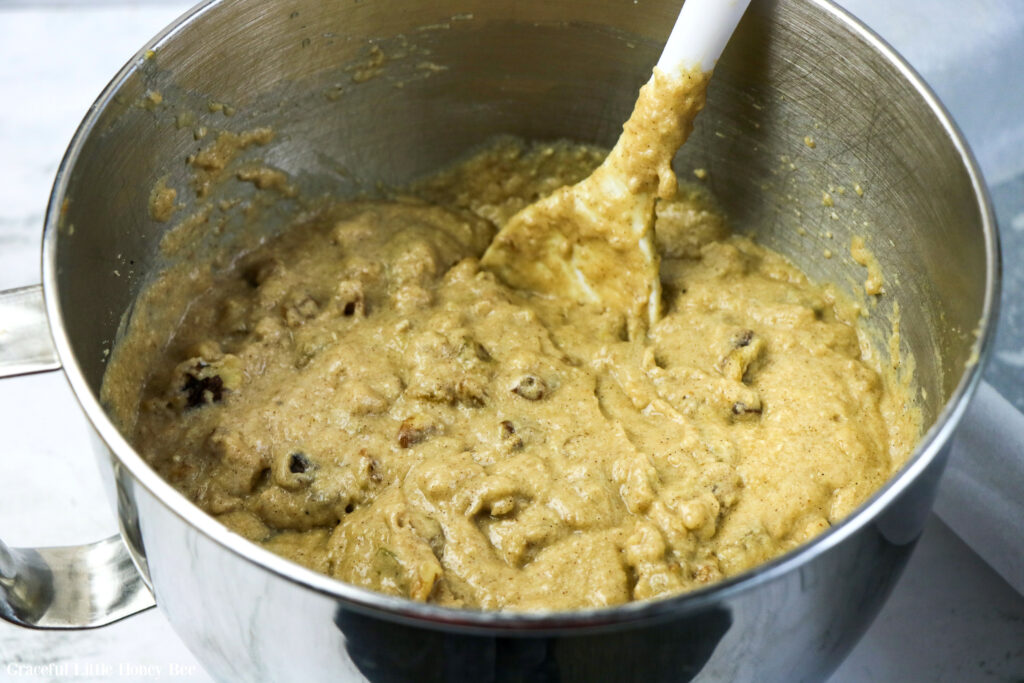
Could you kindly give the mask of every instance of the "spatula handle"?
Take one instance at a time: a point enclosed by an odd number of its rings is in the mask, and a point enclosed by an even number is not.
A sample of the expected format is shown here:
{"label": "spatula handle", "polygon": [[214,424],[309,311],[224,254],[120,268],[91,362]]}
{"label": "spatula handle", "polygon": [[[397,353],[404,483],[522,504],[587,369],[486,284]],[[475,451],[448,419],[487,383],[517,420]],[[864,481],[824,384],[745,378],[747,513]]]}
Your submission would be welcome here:
{"label": "spatula handle", "polygon": [[712,70],[751,0],[685,0],[657,66],[664,72],[685,71],[697,67],[704,71]]}

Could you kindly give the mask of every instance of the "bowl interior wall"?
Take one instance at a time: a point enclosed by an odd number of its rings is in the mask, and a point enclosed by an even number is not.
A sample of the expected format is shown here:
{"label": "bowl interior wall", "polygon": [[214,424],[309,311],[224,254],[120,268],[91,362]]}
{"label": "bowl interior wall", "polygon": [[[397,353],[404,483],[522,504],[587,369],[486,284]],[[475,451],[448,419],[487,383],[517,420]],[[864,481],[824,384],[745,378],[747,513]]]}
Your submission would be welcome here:
{"label": "bowl interior wall", "polygon": [[[452,161],[498,134],[545,140],[564,138],[611,146],[672,25],[676,2],[635,3],[549,0],[327,3],[311,0],[272,3],[243,0],[214,5],[168,37],[128,76],[91,131],[70,177],[67,210],[57,248],[60,302],[75,353],[94,390],[98,392],[106,356],[139,290],[167,263],[159,248],[160,237],[175,224],[154,222],[149,213],[150,190],[160,178],[179,191],[180,219],[200,206],[190,189],[186,158],[211,142],[216,131],[273,126],[274,142],[246,153],[292,174],[306,191],[350,194],[402,184]],[[959,152],[921,94],[875,47],[828,8],[806,0],[755,0],[717,69],[706,110],[675,166],[685,180],[696,167],[708,170],[707,183],[737,229],[786,254],[815,280],[832,280],[856,296],[867,272],[850,258],[850,239],[862,235],[885,272],[885,296],[866,302],[869,326],[885,348],[895,301],[900,304],[902,349],[913,352],[926,420],[930,423],[951,393],[970,357],[983,302],[985,263],[982,217]],[[219,192],[246,197],[250,186],[229,180]],[[148,91],[161,92],[161,106],[143,107]],[[378,74],[373,72],[374,45],[385,57]],[[198,142],[193,132],[201,125],[212,132]],[[229,117],[210,103],[225,103],[235,112]]]}

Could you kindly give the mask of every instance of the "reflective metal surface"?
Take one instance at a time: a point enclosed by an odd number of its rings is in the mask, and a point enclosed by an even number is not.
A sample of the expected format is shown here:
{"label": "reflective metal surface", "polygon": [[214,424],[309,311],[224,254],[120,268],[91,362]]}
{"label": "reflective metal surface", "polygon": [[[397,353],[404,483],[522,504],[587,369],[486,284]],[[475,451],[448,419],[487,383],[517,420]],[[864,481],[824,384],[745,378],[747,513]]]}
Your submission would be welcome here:
{"label": "reflective metal surface", "polygon": [[[99,542],[77,546],[44,548],[10,548],[0,540],[0,617],[22,626],[47,629],[91,628],[108,624],[153,606],[155,602],[137,570],[120,535]],[[45,312],[42,288],[38,285],[0,292],[0,378],[61,368],[60,362],[52,342]]]}
{"label": "reflective metal surface", "polygon": [[0,617],[22,626],[46,629],[92,628],[109,624],[155,605],[152,595],[143,582],[119,535],[96,543],[78,546],[30,549],[10,549],[0,541]]}
{"label": "reflective metal surface", "polygon": [[0,378],[56,369],[61,366],[51,340],[44,304],[42,287],[36,285],[0,292]]}
{"label": "reflective metal surface", "polygon": [[[295,175],[307,191],[351,192],[402,183],[455,158],[497,133],[612,143],[675,17],[677,3],[561,0],[323,3],[313,0],[278,3],[238,0],[208,3],[153,44],[155,58],[138,57],[111,83],[73,141],[54,187],[44,240],[44,290],[56,344],[72,386],[103,442],[100,466],[114,478],[123,537],[175,629],[209,670],[222,680],[811,680],[825,677],[851,648],[884,601],[921,530],[946,458],[948,440],[977,381],[989,345],[998,285],[998,246],[982,181],[950,121],[914,73],[871,34],[824,0],[755,0],[718,67],[706,111],[677,162],[678,169],[706,168],[712,188],[736,226],[785,253],[815,278],[837,281],[853,290],[866,274],[847,255],[850,236],[862,233],[887,274],[887,296],[869,310],[868,326],[887,337],[893,300],[902,302],[902,344],[915,358],[929,430],[913,459],[893,481],[844,522],[804,548],[717,586],[673,599],[606,610],[540,615],[497,614],[436,608],[370,593],[300,568],[231,534],[157,478],[110,423],[97,399],[104,358],[141,286],[165,263],[157,245],[166,227],[148,217],[149,189],[163,175],[171,186],[187,187],[184,158],[201,144],[175,120],[186,109],[213,130],[273,125],[278,135],[258,157]],[[353,79],[373,41],[391,58],[370,80]],[[147,89],[163,92],[164,108],[139,107]],[[210,100],[232,105],[234,117],[210,110]],[[239,216],[221,216],[228,238]],[[836,207],[822,207],[822,192],[834,192]],[[225,190],[246,197],[241,185]]]}

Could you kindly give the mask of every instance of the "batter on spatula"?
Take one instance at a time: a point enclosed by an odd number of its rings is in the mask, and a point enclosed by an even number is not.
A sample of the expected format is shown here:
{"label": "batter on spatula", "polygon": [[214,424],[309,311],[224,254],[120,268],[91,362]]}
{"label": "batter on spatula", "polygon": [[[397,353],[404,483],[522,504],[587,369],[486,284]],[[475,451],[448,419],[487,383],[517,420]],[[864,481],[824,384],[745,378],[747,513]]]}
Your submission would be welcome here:
{"label": "batter on spatula", "polygon": [[677,184],[670,162],[693,129],[693,120],[704,105],[709,75],[698,70],[672,75],[656,69],[651,81],[641,89],[633,114],[624,126],[621,138],[601,166],[581,182],[559,190],[513,216],[496,237],[480,262],[512,287],[603,305],[625,314],[629,320],[644,320],[652,324],[660,317],[659,258],[653,242],[656,199],[673,199]]}

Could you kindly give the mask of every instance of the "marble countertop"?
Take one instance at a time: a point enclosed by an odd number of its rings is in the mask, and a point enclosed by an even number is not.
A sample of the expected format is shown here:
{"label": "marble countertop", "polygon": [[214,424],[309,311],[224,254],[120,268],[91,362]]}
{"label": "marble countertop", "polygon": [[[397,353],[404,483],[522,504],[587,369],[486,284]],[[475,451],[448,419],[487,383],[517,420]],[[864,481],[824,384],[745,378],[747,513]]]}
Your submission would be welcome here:
{"label": "marble countertop", "polygon": [[[54,172],[76,126],[105,83],[144,41],[188,8],[190,0],[0,0],[0,289],[34,283],[39,280],[39,241],[43,215]],[[985,377],[1021,410],[1024,406],[1024,276],[1018,264],[1024,262],[1024,135],[1024,23],[1017,0],[975,0],[968,11],[956,0],[919,0],[897,3],[880,0],[846,0],[843,4],[896,46],[935,88],[969,138],[993,191],[1006,255],[1005,290],[996,353]],[[882,613],[832,680],[841,683],[867,681],[1024,681],[1024,600],[938,519],[933,517],[904,575]],[[87,427],[61,373],[3,380],[0,389],[4,442],[0,463],[0,536],[11,546],[74,544],[105,537],[116,530],[86,437]],[[87,681],[211,680],[178,639],[158,610],[151,610],[114,625],[93,631],[49,632],[23,630],[0,621],[0,680]]]}

